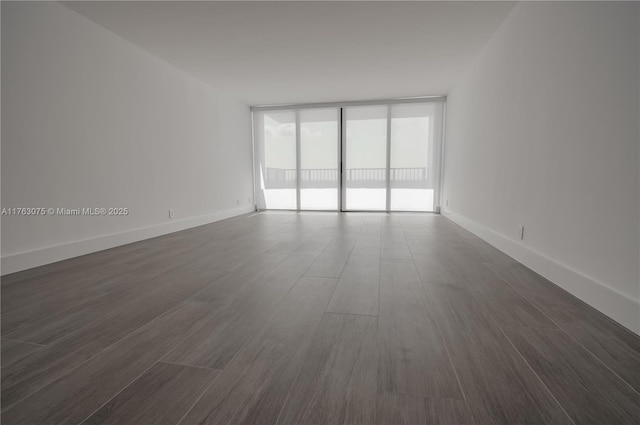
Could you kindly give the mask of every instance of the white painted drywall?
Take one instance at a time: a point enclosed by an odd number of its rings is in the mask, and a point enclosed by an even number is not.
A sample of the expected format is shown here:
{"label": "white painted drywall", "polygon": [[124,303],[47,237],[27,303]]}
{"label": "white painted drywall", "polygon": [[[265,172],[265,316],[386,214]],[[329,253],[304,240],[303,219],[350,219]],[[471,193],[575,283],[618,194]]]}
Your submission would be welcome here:
{"label": "white painted drywall", "polygon": [[[2,2],[2,207],[106,207],[127,207],[131,211],[127,217],[24,217],[2,216],[2,245],[3,273],[199,224],[253,209],[251,128],[249,107],[231,96],[192,77],[62,5],[52,2]],[[171,220],[167,211],[175,209],[175,217]]]}
{"label": "white painted drywall", "polygon": [[[478,56],[465,76],[448,95],[443,198],[446,214],[472,229],[534,269],[636,332],[640,332],[639,219],[639,9],[638,3],[590,2],[537,2],[518,4]],[[525,239],[520,241],[516,233],[519,225],[525,225]]]}

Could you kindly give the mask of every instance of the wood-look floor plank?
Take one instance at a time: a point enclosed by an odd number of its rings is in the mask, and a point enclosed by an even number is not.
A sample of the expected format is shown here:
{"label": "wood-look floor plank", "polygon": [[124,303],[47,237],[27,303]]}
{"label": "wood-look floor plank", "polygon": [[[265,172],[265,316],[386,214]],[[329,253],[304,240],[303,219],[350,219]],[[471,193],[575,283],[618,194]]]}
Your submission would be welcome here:
{"label": "wood-look floor plank", "polygon": [[339,278],[341,275],[347,260],[348,254],[329,252],[323,252],[310,267],[305,274],[305,276],[314,277]]}
{"label": "wood-look floor plank", "polygon": [[377,321],[375,317],[366,316],[326,313],[315,335],[296,382],[292,388],[278,421],[278,425],[291,424],[376,424],[376,367],[377,361],[376,338]]}
{"label": "wood-look floor plank", "polygon": [[334,239],[325,247],[325,251],[332,252],[338,252],[346,254],[350,253],[354,247],[362,230],[362,223],[357,226],[354,226],[345,230],[341,230],[337,228],[333,230],[334,235]]}
{"label": "wood-look floor plank", "polygon": [[[229,269],[225,255],[219,255],[212,258],[205,256],[198,257],[195,253],[208,251],[208,244],[200,243],[187,248],[179,247],[177,251],[173,249],[158,255],[154,261],[141,261],[136,270],[125,273],[121,272],[122,265],[118,264],[112,267],[116,270],[113,278],[102,279],[99,289],[82,279],[75,281],[76,290],[65,292],[55,297],[51,297],[10,312],[2,317],[3,337],[30,341],[42,344],[47,344],[90,323],[111,312],[114,305],[143,298],[155,289],[155,280],[166,273],[173,272],[178,268],[196,267],[198,262],[210,268],[214,265],[211,272],[211,278],[225,274]],[[68,297],[72,293],[75,297]],[[69,281],[74,280],[70,276]]]}
{"label": "wood-look floor plank", "polygon": [[593,425],[606,424],[637,424],[640,417],[640,394],[614,374],[596,359],[589,352],[560,330],[548,329],[533,329],[505,330],[508,337],[540,378],[555,396],[576,424],[589,424]]}
{"label": "wood-look floor plank", "polygon": [[308,241],[310,236],[314,234],[315,230],[307,231],[293,232],[289,234],[285,233],[280,235],[280,240],[271,247],[266,250],[265,253],[274,255],[281,254],[288,255],[298,249],[303,247],[306,241]]}
{"label": "wood-look floor plank", "polygon": [[[29,293],[29,285],[36,284],[41,287],[44,282],[50,282],[54,286],[58,286],[61,282],[53,281],[52,277],[58,275],[65,281],[71,271],[89,271],[91,275],[96,271],[93,266],[113,267],[114,264],[122,264],[123,259],[131,259],[133,263],[137,263],[137,255],[154,257],[153,252],[161,252],[170,247],[175,249],[175,245],[181,241],[196,242],[198,234],[205,238],[226,233],[241,228],[245,230],[254,227],[251,221],[244,220],[249,214],[239,216],[217,222],[214,226],[202,226],[140,241],[57,262],[2,276],[3,294],[9,294],[11,285],[17,283],[27,283],[26,288]],[[12,289],[19,289],[24,290],[25,285],[19,285]],[[3,303],[3,312],[6,307]]]}
{"label": "wood-look floor plank", "polygon": [[[2,335],[8,338],[22,339],[45,345],[55,341],[75,331],[96,321],[112,312],[114,305],[124,305],[139,302],[146,299],[158,286],[158,281],[162,281],[161,272],[149,273],[149,277],[142,277],[145,273],[139,273],[134,277],[123,276],[117,280],[127,283],[118,289],[97,293],[94,297],[88,298],[70,308],[51,315],[44,315],[36,320],[26,320],[16,326],[10,331]],[[211,275],[214,280],[216,275]],[[225,273],[221,270],[219,274]]]}
{"label": "wood-look floor plank", "polygon": [[191,331],[195,330],[209,319],[212,313],[209,303],[187,302],[131,334],[81,365],[68,374],[60,378],[3,412],[2,422],[12,424],[76,424],[81,422],[156,362],[164,355],[182,341]]}
{"label": "wood-look floor plank", "polygon": [[[35,285],[37,289],[35,294],[28,293],[16,296],[10,293],[2,294],[7,297],[7,302],[3,304],[2,323],[3,334],[13,331],[16,325],[32,322],[36,320],[43,321],[52,316],[61,314],[79,304],[85,303],[89,300],[109,293],[132,287],[131,283],[143,278],[161,274],[168,271],[181,261],[187,261],[192,260],[191,253],[198,248],[178,247],[163,253],[148,249],[146,257],[136,257],[118,262],[111,263],[106,267],[101,267],[102,271],[94,270],[84,270],[80,273],[67,273],[63,280],[54,288],[59,291],[49,296],[41,297],[50,283]],[[36,297],[21,307],[4,310],[5,305],[12,307],[22,304],[31,297]],[[33,282],[25,282],[25,290]]]}
{"label": "wood-look floor plank", "polygon": [[245,262],[236,268],[231,272],[225,275],[193,296],[192,299],[198,301],[216,302],[227,305],[233,303],[237,297],[242,295],[244,291],[262,276],[269,273],[274,268],[287,258],[287,255],[281,254],[261,253],[256,255],[245,257]]}
{"label": "wood-look floor plank", "polygon": [[509,289],[509,285],[488,267],[473,256],[459,249],[445,246],[426,250],[412,250],[413,257],[422,281],[427,284],[455,284],[479,291],[486,292]]}
{"label": "wood-look floor plank", "polygon": [[11,332],[15,332],[19,327],[30,326],[37,329],[44,319],[60,313],[86,301],[87,299],[104,296],[104,292],[91,287],[89,288],[80,288],[76,291],[68,291],[58,296],[36,302],[20,308],[7,312],[2,315],[2,332],[5,336]]}
{"label": "wood-look floor plank", "polygon": [[[215,255],[224,254],[228,245],[235,249],[242,248],[245,255],[250,253],[252,249],[268,242],[267,236],[252,242],[250,238],[251,232],[256,227],[254,222],[249,220],[242,223],[234,219],[220,221],[214,226],[205,226],[174,233],[71,259],[2,277],[2,312],[3,316],[17,308],[26,307],[36,311],[46,310],[47,303],[57,303],[53,310],[58,312],[59,298],[67,297],[69,303],[82,300],[83,289],[107,290],[113,289],[113,282],[120,276],[156,268],[165,264],[175,264],[181,257],[186,261],[191,260],[205,252]],[[231,267],[242,255],[227,257]],[[238,238],[234,231],[247,232]],[[45,308],[35,307],[34,303],[44,304]],[[3,285],[7,281],[20,284]]]}
{"label": "wood-look floor plank", "polygon": [[514,288],[523,295],[571,337],[575,339],[637,390],[640,391],[640,337],[620,325],[566,292],[541,276],[520,264],[511,263],[507,265],[490,264],[490,267],[500,275]]}
{"label": "wood-look floor plank", "polygon": [[[476,307],[484,311],[492,320],[496,322],[502,327],[516,327],[557,328],[556,324],[551,320],[531,302],[517,291],[504,282],[504,284],[483,286],[460,284],[442,284],[452,286],[452,294],[459,290],[461,294],[470,294],[469,299]],[[477,265],[479,270],[485,270],[486,266],[483,264]],[[437,287],[442,285],[437,285],[424,284],[428,287]]]}
{"label": "wood-look floor plank", "polygon": [[71,269],[78,268],[87,268],[89,264],[103,264],[114,260],[114,258],[121,258],[124,256],[132,255],[136,250],[143,250],[144,241],[133,243],[93,253],[89,255],[84,255],[61,261],[36,267],[2,276],[1,285],[8,289],[10,285],[30,281],[35,281],[45,276],[51,276],[60,272],[67,272]]}
{"label": "wood-look floor plank", "polygon": [[11,364],[20,359],[33,352],[43,348],[42,345],[7,339],[2,339],[0,342],[1,347],[0,364],[3,367],[7,367]]}
{"label": "wood-look floor plank", "polygon": [[476,302],[472,291],[450,285],[430,285],[425,288],[430,311],[441,330],[455,369],[471,411],[476,422],[482,424],[572,424],[570,419],[548,390],[543,386],[530,368],[511,345],[498,326],[481,306]]}
{"label": "wood-look floor plank", "polygon": [[457,399],[446,399],[428,398],[403,394],[396,394],[387,393],[378,395],[377,410],[377,423],[382,425],[474,425],[473,416],[465,401]]}
{"label": "wood-look floor plank", "polygon": [[198,368],[168,363],[158,362],[152,367],[83,422],[82,425],[142,425],[146,424],[163,425],[175,425],[179,421],[211,383],[220,372],[219,370]]}
{"label": "wood-look floor plank", "polygon": [[381,228],[378,222],[365,222],[362,227],[352,251],[349,257],[349,261],[358,260],[369,257],[376,257],[380,258],[381,252]]}
{"label": "wood-look floor plank", "polygon": [[407,304],[424,306],[426,301],[423,286],[414,263],[411,259],[382,259],[380,267],[380,303],[389,306],[397,304]]}
{"label": "wood-look floor plank", "polygon": [[33,279],[28,279],[22,282],[2,287],[2,314],[6,315],[13,310],[21,308],[28,308],[38,303],[46,303],[67,296],[70,291],[78,300],[86,293],[82,289],[90,289],[99,290],[108,288],[115,278],[122,276],[133,270],[145,270],[147,265],[161,264],[162,260],[189,251],[190,243],[186,241],[176,244],[163,254],[162,248],[166,246],[167,241],[163,241],[157,245],[140,251],[130,256],[126,256],[116,261],[112,261],[93,263],[91,267],[66,268],[51,274],[44,273]]}
{"label": "wood-look floor plank", "polygon": [[[237,352],[261,327],[272,315],[276,307],[300,278],[316,256],[293,254],[281,262],[271,271],[262,276],[257,278],[249,285],[242,289],[242,293],[228,298],[233,300],[218,316],[198,330],[165,358],[166,361],[189,365],[220,369],[224,368]],[[199,294],[198,299],[203,299]],[[215,290],[215,284],[211,290]]]}
{"label": "wood-look floor plank", "polygon": [[324,251],[324,250],[335,237],[333,233],[322,227],[321,229],[312,233],[308,238],[295,248],[294,253],[298,255],[312,255],[315,257]]}
{"label": "wood-look floor plank", "polygon": [[378,315],[379,287],[379,277],[380,257],[368,256],[357,260],[350,258],[345,267],[340,278],[335,292],[327,309],[328,312],[352,314],[371,315]]}
{"label": "wood-look floor plank", "polygon": [[318,256],[314,262],[305,273],[306,276],[315,277],[339,278],[341,275],[350,253],[350,251],[324,251]]}
{"label": "wood-look floor plank", "polygon": [[411,252],[406,241],[401,227],[397,226],[394,226],[387,229],[383,230],[381,237],[381,259],[411,259],[412,257]]}
{"label": "wood-look floor plank", "polygon": [[313,336],[336,284],[336,279],[303,277],[289,293],[276,313],[265,326],[260,333],[247,342],[194,407],[181,422],[182,425],[209,424],[229,424],[240,425],[244,424],[271,425],[275,424],[290,388],[299,371]]}
{"label": "wood-look floor plank", "polygon": [[378,381],[378,392],[385,393],[407,394],[439,398],[464,399],[443,341],[436,325],[427,314],[425,296],[415,266],[411,260],[383,260],[381,266],[380,291],[380,308],[378,326],[378,348],[379,352]]}
{"label": "wood-look floor plank", "polygon": [[448,283],[455,283],[463,279],[456,279],[455,272],[455,268],[451,268],[450,260],[447,260],[445,255],[438,249],[436,244],[431,248],[416,248],[409,242],[410,247],[414,260],[422,281],[429,284]]}
{"label": "wood-look floor plank", "polygon": [[[2,333],[49,343],[45,346],[2,341],[2,419],[6,424],[77,423],[91,415],[91,420],[122,423],[175,423],[186,412],[182,425],[220,423],[273,425],[280,416],[282,422],[401,424],[434,423],[467,424],[533,423],[588,423],[630,423],[640,406],[632,387],[640,388],[640,338],[442,216],[425,214],[356,214],[267,212],[231,219],[9,275],[2,279]],[[190,369],[175,363],[225,367],[208,389],[204,392],[209,368]],[[330,324],[327,318],[339,316],[357,325]],[[159,372],[163,360],[172,365]],[[176,312],[187,304],[193,310]],[[376,323],[375,331],[363,323]],[[315,274],[335,279],[308,277]]]}
{"label": "wood-look floor plank", "polygon": [[556,324],[552,321],[534,305],[528,300],[515,291],[510,289],[495,291],[488,293],[481,293],[476,296],[477,301],[498,324],[503,328],[517,328],[521,327],[544,328],[557,328]]}
{"label": "wood-look floor plank", "polygon": [[356,242],[360,229],[358,226],[357,231],[346,234],[341,233],[336,235],[305,273],[306,276],[317,277],[339,278],[350,255]]}
{"label": "wood-look floor plank", "polygon": [[30,285],[38,284],[41,285],[50,279],[58,277],[70,272],[76,272],[84,270],[91,269],[95,266],[101,266],[115,262],[121,261],[124,257],[135,257],[138,255],[144,255],[147,241],[138,242],[98,252],[88,255],[84,255],[61,261],[36,267],[2,276],[2,282],[3,290],[18,290],[19,286],[10,287],[17,283],[26,283]]}
{"label": "wood-look floor plank", "polygon": [[[158,289],[147,296],[143,303],[139,302],[129,303],[122,306],[116,306],[111,314],[48,346],[22,358],[2,369],[2,405],[5,409],[48,383],[72,370],[83,362],[135,330],[177,305],[189,296],[210,284],[210,273],[206,270],[190,270],[189,279],[181,279],[176,275],[168,274],[157,281]],[[211,306],[223,306],[221,302]]]}

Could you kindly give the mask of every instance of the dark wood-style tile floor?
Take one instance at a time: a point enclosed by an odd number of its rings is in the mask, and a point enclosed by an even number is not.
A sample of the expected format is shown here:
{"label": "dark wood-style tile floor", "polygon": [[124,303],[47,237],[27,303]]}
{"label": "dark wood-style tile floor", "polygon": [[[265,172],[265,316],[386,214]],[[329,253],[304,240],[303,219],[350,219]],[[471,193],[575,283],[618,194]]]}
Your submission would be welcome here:
{"label": "dark wood-style tile floor", "polygon": [[640,338],[441,216],[424,214],[355,214],[271,212],[244,216],[2,277],[2,424],[44,424],[254,424],[258,425],[355,424],[640,424]]}

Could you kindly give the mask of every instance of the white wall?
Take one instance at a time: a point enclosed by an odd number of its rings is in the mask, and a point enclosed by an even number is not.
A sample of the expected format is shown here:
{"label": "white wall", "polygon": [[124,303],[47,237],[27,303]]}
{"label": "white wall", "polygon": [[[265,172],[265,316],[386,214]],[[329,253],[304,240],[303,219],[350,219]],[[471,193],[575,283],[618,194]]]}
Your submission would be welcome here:
{"label": "white wall", "polygon": [[[201,82],[63,6],[52,2],[2,2],[2,207],[128,207],[131,213],[125,217],[2,217],[2,264],[5,273],[216,220],[253,209],[252,188],[251,129],[249,108],[232,97]],[[169,219],[169,208],[175,209],[175,218]]]}
{"label": "white wall", "polygon": [[[443,201],[449,203],[445,214],[634,331],[640,332],[639,171],[639,3],[588,2],[584,3],[519,3],[476,59],[467,74],[448,96]],[[518,240],[517,227],[525,225],[525,239]]]}

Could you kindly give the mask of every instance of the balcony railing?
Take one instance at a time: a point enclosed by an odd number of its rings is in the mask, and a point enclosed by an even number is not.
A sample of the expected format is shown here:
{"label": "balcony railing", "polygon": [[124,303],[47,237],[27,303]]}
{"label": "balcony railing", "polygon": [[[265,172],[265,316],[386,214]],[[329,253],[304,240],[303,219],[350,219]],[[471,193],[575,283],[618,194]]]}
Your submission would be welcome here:
{"label": "balcony railing", "polygon": [[[354,188],[384,188],[386,184],[386,168],[353,168],[345,170],[347,187]],[[390,174],[391,186],[399,188],[427,188],[427,170],[424,166],[417,168],[390,168]],[[337,169],[300,169],[300,188],[336,188],[339,174]],[[267,168],[265,175],[265,188],[272,189],[295,188],[297,175],[296,169]]]}

